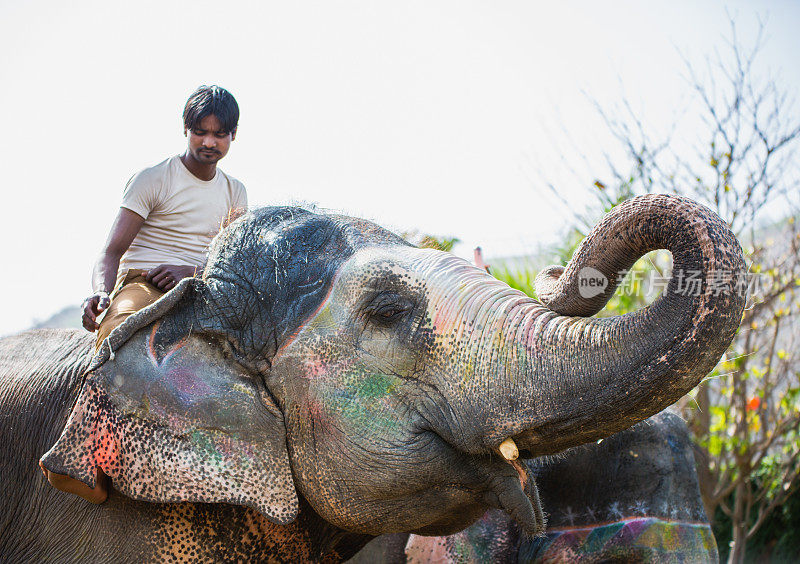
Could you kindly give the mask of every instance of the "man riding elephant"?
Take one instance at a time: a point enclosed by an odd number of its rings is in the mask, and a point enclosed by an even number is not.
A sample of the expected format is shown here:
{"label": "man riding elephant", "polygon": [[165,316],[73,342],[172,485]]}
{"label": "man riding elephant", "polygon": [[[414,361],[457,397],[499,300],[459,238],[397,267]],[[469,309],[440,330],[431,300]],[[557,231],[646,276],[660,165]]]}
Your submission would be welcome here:
{"label": "man riding elephant", "polygon": [[[96,347],[130,315],[155,301],[184,278],[195,275],[205,264],[209,243],[224,224],[247,208],[247,195],[243,184],[217,168],[217,164],[228,152],[231,142],[235,139],[239,116],[238,103],[228,91],[218,86],[201,86],[188,98],[183,111],[184,131],[189,145],[182,155],[171,157],[134,175],[126,186],[120,207],[102,251],[94,266],[92,277],[92,294],[84,301],[82,323],[88,331],[97,332]],[[99,474],[96,488],[90,489],[76,480],[42,469],[55,487],[81,496],[95,503],[100,503],[107,498],[106,480]]]}
{"label": "man riding elephant", "polygon": [[[218,161],[225,157],[236,134],[239,116],[239,105],[228,91],[218,86],[200,86],[187,100],[183,112],[184,134],[188,139],[188,147],[181,155],[171,157],[134,175],[126,186],[120,207],[104,247],[93,269],[92,280],[93,293],[84,301],[83,326],[90,331],[97,331],[97,345],[129,315],[153,302],[187,276],[194,276],[205,263],[209,244],[224,223],[247,207],[247,195],[243,184],[216,167]],[[105,317],[98,323],[97,318],[105,310]]]}

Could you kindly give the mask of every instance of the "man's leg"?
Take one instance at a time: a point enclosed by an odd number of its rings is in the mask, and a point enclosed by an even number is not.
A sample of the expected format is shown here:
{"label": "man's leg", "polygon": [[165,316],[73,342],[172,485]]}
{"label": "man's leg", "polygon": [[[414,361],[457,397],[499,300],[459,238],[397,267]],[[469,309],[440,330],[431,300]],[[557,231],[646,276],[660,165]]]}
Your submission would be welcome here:
{"label": "man's leg", "polygon": [[97,332],[96,350],[106,337],[130,315],[151,304],[161,297],[164,293],[144,278],[141,270],[130,270],[127,275],[121,287],[114,292],[111,298],[111,303],[103,319]]}

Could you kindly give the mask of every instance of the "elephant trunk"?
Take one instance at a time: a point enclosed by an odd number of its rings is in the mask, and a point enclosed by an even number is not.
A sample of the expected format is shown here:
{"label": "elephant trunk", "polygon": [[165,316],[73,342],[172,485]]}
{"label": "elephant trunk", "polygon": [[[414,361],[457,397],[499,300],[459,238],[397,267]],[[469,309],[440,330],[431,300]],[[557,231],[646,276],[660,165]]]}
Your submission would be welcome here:
{"label": "elephant trunk", "polygon": [[[664,409],[693,388],[711,370],[730,343],[741,320],[745,299],[744,282],[745,264],[739,244],[726,224],[712,211],[688,199],[663,195],[646,195],[629,200],[611,211],[581,244],[566,268],[550,267],[537,277],[537,292],[544,305],[484,279],[483,284],[463,273],[461,286],[469,297],[463,299],[451,333],[458,344],[452,366],[467,366],[456,388],[449,391],[455,401],[457,422],[448,427],[449,440],[468,452],[496,450],[510,437],[523,457],[540,456],[611,435]],[[673,272],[667,288],[653,304],[637,312],[613,318],[585,318],[601,310],[628,269],[646,252],[663,248],[673,253]]]}

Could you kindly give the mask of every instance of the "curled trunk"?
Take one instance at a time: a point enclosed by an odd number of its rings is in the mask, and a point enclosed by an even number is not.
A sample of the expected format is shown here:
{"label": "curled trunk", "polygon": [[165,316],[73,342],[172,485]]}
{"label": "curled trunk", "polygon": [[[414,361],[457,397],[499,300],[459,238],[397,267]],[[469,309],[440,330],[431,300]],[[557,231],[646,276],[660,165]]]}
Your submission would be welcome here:
{"label": "curled trunk", "polygon": [[[745,264],[739,244],[726,224],[712,211],[688,199],[664,195],[646,195],[629,200],[611,211],[581,244],[566,268],[550,267],[536,279],[541,304],[509,289],[479,280],[454,267],[450,274],[463,278],[460,285],[466,291],[457,317],[479,321],[455,323],[460,349],[455,358],[470,367],[456,388],[449,390],[465,408],[458,411],[464,419],[444,431],[459,448],[474,452],[494,449],[511,436],[524,456],[539,456],[605,437],[659,412],[693,388],[711,370],[730,343],[741,320],[745,299]],[[636,312],[613,318],[586,318],[603,308],[628,269],[646,252],[664,248],[673,254],[673,274],[667,288],[652,305]],[[465,421],[488,411],[491,417],[481,416],[477,433]]]}

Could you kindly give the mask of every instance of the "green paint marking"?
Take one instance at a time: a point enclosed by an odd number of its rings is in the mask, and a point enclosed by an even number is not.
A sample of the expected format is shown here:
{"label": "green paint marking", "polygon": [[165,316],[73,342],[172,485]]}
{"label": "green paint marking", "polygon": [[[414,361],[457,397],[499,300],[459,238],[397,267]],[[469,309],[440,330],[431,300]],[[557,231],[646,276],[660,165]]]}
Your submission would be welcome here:
{"label": "green paint marking", "polygon": [[381,373],[377,373],[366,377],[358,384],[355,391],[355,395],[367,399],[377,399],[388,395],[393,392],[396,382],[396,378]]}
{"label": "green paint marking", "polygon": [[363,373],[355,371],[344,375],[342,389],[332,391],[330,404],[334,412],[341,414],[341,418],[356,429],[365,427],[370,428],[395,429],[398,424],[391,409],[387,409],[384,399],[390,397],[395,391],[398,381],[396,377],[381,373]]}

